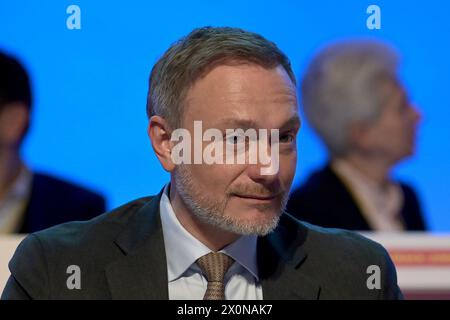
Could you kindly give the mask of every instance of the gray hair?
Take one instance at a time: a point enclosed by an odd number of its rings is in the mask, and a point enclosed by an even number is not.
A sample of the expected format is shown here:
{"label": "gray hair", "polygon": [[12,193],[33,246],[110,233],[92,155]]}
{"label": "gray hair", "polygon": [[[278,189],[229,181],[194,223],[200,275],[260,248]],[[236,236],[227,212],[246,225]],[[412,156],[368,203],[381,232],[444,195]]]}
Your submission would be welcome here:
{"label": "gray hair", "polygon": [[337,156],[345,154],[349,148],[348,137],[350,125],[356,121],[371,123],[377,119],[381,112],[381,101],[379,85],[387,79],[396,79],[396,75],[398,63],[398,56],[389,46],[373,41],[350,41],[334,44],[324,49],[313,59],[306,72],[302,81],[302,103],[306,118],[324,142],[331,156]]}
{"label": "gray hair", "polygon": [[290,62],[286,55],[272,42],[259,35],[236,28],[224,27],[204,27],[196,29],[172,45],[157,62],[152,69],[149,82],[149,90],[147,100],[147,114],[149,118],[154,115],[158,115],[166,119],[173,128],[179,127],[181,123],[185,95],[194,82],[217,65],[224,64],[240,64],[253,63],[268,68],[273,68],[281,65],[285,69],[293,83],[296,83],[294,74],[291,68]]}

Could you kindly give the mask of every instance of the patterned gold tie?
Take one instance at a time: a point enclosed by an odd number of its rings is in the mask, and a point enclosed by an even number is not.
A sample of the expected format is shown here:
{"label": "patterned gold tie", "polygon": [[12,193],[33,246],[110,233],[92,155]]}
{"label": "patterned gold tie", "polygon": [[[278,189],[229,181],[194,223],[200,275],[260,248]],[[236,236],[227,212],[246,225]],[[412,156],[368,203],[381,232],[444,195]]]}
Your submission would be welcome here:
{"label": "patterned gold tie", "polygon": [[196,262],[199,266],[206,277],[208,283],[206,292],[202,300],[225,300],[225,286],[223,282],[225,274],[234,262],[232,258],[222,253],[218,252],[212,252],[199,258]]}

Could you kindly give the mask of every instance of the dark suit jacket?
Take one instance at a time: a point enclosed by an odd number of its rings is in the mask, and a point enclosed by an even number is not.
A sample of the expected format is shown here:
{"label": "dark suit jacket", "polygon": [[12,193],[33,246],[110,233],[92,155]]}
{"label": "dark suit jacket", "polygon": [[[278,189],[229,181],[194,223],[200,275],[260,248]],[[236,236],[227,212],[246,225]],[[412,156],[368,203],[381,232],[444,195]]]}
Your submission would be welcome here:
{"label": "dark suit jacket", "polygon": [[[371,229],[348,189],[340,179],[334,172],[328,164],[320,170],[313,173],[303,185],[293,191],[288,202],[287,211],[291,213],[297,218],[323,227],[332,228],[339,228],[353,230],[369,230]],[[400,183],[404,197],[404,204],[401,210],[401,214],[407,230],[426,230],[419,202],[413,189],[406,184]]]}
{"label": "dark suit jacket", "polygon": [[[69,223],[30,235],[21,243],[9,264],[11,275],[2,295],[2,299],[168,299],[168,286],[166,260],[159,210],[161,192],[158,196],[138,199],[90,221]],[[385,249],[380,245],[350,231],[329,230],[302,223],[285,212],[276,231],[267,236],[258,238],[257,257],[264,299],[394,299],[402,297],[397,285],[395,269]],[[81,289],[68,290],[66,283],[68,277],[67,268],[72,265],[79,266],[81,273]],[[368,265],[378,265],[381,269],[380,279],[381,289],[369,290],[366,285],[369,276],[366,272]]]}
{"label": "dark suit jacket", "polygon": [[24,219],[18,231],[20,233],[30,233],[42,230],[65,222],[81,220],[88,220],[104,212],[105,212],[105,202],[103,197],[93,192],[76,185],[61,180],[44,174],[36,173],[33,174],[30,199],[25,210]]}

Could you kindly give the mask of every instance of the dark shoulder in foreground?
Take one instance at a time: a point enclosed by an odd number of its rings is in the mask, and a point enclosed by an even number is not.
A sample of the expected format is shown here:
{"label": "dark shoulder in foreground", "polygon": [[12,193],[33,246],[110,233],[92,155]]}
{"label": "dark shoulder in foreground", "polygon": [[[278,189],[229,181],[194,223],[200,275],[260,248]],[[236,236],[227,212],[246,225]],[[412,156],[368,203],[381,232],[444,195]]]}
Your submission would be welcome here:
{"label": "dark shoulder in foreground", "polygon": [[[325,228],[301,221],[286,212],[286,219],[290,220],[304,236],[301,244],[296,245],[307,253],[307,257],[301,266],[302,272],[322,285],[321,299],[402,299],[402,294],[397,284],[397,279],[395,267],[386,249],[380,244],[356,232],[337,228]],[[376,276],[371,278],[375,273],[381,277]]]}
{"label": "dark shoulder in foreground", "polygon": [[34,233],[31,235],[51,246],[57,247],[64,246],[69,246],[74,248],[78,248],[82,245],[88,244],[91,251],[93,246],[100,245],[100,242],[104,244],[109,243],[115,239],[127,224],[143,206],[149,202],[154,197],[143,197],[125,204],[111,211],[107,212],[87,221],[77,221],[65,223]]}
{"label": "dark shoulder in foreground", "polygon": [[[104,279],[105,266],[122,257],[123,253],[114,241],[121,233],[129,222],[134,220],[140,209],[144,207],[153,197],[145,197],[128,203],[116,209],[96,217],[88,221],[69,222],[28,235],[20,244],[9,264],[11,275],[2,295],[2,299],[108,299],[108,285]],[[87,294],[81,297],[76,295],[78,290],[66,290],[62,295],[62,288],[66,286],[68,266],[79,266],[83,272],[83,283],[90,285],[83,288],[83,292]]]}

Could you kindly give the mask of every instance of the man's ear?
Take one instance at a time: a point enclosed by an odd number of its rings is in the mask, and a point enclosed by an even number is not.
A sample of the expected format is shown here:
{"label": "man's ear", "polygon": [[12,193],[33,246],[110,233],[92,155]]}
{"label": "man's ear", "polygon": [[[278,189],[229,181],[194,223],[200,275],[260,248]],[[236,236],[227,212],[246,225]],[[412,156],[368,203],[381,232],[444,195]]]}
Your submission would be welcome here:
{"label": "man's ear", "polygon": [[171,136],[171,132],[170,127],[165,119],[159,116],[152,116],[149,121],[148,131],[148,135],[150,139],[153,149],[160,162],[165,170],[169,172],[173,171],[175,167],[171,157],[172,144],[170,140]]}
{"label": "man's ear", "polygon": [[0,143],[5,146],[12,147],[17,147],[19,146],[26,131],[29,125],[29,121],[30,115],[29,108],[23,103],[18,102],[16,103],[12,103],[2,106],[0,113]]}

